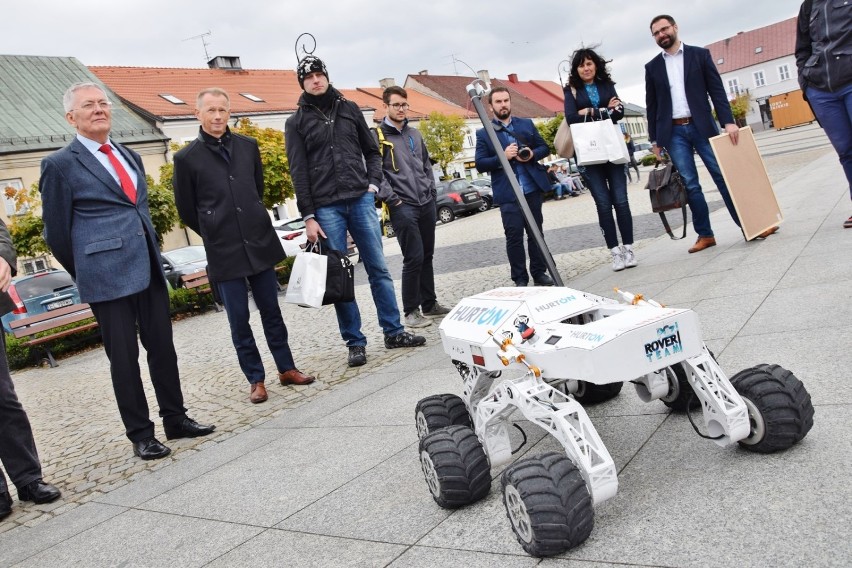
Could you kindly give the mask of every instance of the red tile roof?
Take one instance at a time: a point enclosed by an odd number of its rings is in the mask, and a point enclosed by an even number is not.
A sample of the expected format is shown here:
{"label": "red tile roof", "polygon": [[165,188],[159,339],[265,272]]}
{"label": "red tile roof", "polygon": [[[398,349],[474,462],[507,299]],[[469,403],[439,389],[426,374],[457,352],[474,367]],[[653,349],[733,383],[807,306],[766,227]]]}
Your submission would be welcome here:
{"label": "red tile roof", "polygon": [[[420,120],[425,119],[433,112],[439,112],[446,115],[459,116],[466,118],[475,118],[478,114],[473,110],[467,110],[457,105],[445,102],[412,89],[407,89],[409,108],[408,116],[409,120]],[[375,122],[381,122],[385,116],[382,99],[383,88],[357,88],[359,92],[370,96],[376,109],[374,117]]]}
{"label": "red tile roof", "polygon": [[[460,107],[475,112],[466,88],[475,79],[470,77],[427,75],[429,74],[417,74],[406,77],[405,87],[410,90],[418,90],[427,94],[432,94]],[[558,110],[544,106],[535,100],[529,98],[517,88],[518,84],[511,83],[507,80],[491,79],[492,86],[504,86],[508,88],[512,97],[512,113],[516,116],[527,118],[550,117],[563,109],[560,104]],[[487,101],[483,101],[486,107],[488,109]]]}
{"label": "red tile roof", "polygon": [[[710,52],[719,72],[724,73],[733,71],[761,63],[792,55],[795,49],[796,29],[796,16],[789,19],[757,29],[745,32],[741,32],[734,36],[705,46]],[[760,53],[755,53],[756,48],[761,48]],[[717,63],[722,58],[723,63]]]}
{"label": "red tile roof", "polygon": [[550,81],[519,81],[516,74],[510,74],[507,81],[499,80],[493,81],[499,84],[513,88],[518,92],[554,113],[564,112],[564,100],[562,89],[557,83]]}

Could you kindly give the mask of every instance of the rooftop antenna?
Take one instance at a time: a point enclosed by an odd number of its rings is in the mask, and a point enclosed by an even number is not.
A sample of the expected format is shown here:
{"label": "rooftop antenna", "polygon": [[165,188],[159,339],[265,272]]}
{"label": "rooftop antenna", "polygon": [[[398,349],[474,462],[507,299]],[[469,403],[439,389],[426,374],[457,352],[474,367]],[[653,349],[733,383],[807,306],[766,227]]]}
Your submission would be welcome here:
{"label": "rooftop antenna", "polygon": [[[454,69],[455,67],[455,63],[457,62],[462,64],[466,67],[471,71],[473,77],[477,77],[478,75],[476,71],[474,71],[472,67],[462,60],[459,59],[455,57],[455,54],[451,54],[453,59],[454,65]],[[455,74],[458,74],[457,70]]]}
{"label": "rooftop antenna", "polygon": [[212,36],[212,32],[208,30],[208,31],[201,34],[190,37],[181,41],[187,41],[197,39],[201,39],[203,47],[205,54],[205,63],[209,63],[210,59],[207,48],[209,44],[205,36]]}

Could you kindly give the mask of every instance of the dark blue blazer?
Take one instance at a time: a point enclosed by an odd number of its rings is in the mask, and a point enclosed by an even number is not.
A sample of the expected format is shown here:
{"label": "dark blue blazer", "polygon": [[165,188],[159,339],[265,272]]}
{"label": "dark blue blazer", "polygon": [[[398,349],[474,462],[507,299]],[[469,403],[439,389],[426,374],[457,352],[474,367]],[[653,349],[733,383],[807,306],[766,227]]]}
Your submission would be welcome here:
{"label": "dark blue blazer", "polygon": [[[585,88],[576,89],[576,95],[572,93],[572,89],[569,87],[564,88],[564,101],[565,119],[568,124],[584,122],[586,120],[600,120],[607,117],[607,112],[600,115],[596,113],[588,117],[578,114],[579,110],[592,107],[591,101]],[[614,97],[618,97],[614,84],[610,82],[605,82],[595,81],[600,99],[600,103],[599,108],[606,108],[610,100]],[[613,111],[609,118],[616,123],[623,118],[623,110],[619,111]]]}
{"label": "dark blue blazer", "polygon": [[82,301],[91,303],[113,300],[142,291],[150,285],[152,260],[159,269],[154,271],[153,277],[165,282],[155,230],[150,217],[144,168],[139,155],[117,143],[113,144],[137,173],[137,202],[133,204],[108,171],[76,137],[69,145],[42,160],[39,187],[41,191],[45,239],[59,263],[75,278]]}
{"label": "dark blue blazer", "polygon": [[[550,154],[549,148],[530,119],[513,117],[510,126],[516,135],[519,144],[524,143],[533,150],[534,157],[528,162],[520,162],[516,160],[510,160],[510,164],[517,178],[522,168],[526,171],[540,191],[550,191],[551,185],[546,174],[546,168],[537,162]],[[487,135],[484,128],[476,131],[476,141],[475,162],[477,170],[481,173],[490,172],[495,204],[516,202],[516,197],[493,146]],[[498,120],[491,120],[495,126],[497,136],[502,146],[501,150],[510,145],[510,137]]]}
{"label": "dark blue blazer", "polygon": [[[708,95],[719,119],[718,123],[722,125],[735,123],[721,78],[712,59],[709,50],[684,44],[684,78],[686,98],[695,126],[701,134],[708,138],[720,134],[717,122],[713,118]],[[649,131],[649,139],[656,142],[658,147],[667,147],[670,143],[672,135],[672,104],[670,87],[662,52],[645,65],[646,103]]]}

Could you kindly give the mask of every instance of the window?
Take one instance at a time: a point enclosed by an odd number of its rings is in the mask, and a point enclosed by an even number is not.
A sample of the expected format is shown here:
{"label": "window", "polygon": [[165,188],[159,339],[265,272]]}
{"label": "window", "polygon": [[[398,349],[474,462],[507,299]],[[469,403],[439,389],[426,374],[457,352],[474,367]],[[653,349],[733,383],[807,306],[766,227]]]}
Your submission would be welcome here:
{"label": "window", "polygon": [[757,71],[753,73],[755,87],[761,87],[765,85],[765,78],[764,73],[761,69],[761,71]]}
{"label": "window", "polygon": [[779,80],[781,81],[790,80],[790,73],[788,65],[785,64],[778,67]]}
{"label": "window", "polygon": [[739,84],[737,78],[732,78],[727,81],[728,88],[728,92],[731,94],[738,95],[740,90]]}
{"label": "window", "polygon": [[759,54],[763,52],[763,50],[762,46],[761,46],[754,48],[754,53],[757,54]]}
{"label": "window", "polygon": [[721,57],[716,61],[717,65],[721,65],[724,64],[724,58]]}
{"label": "window", "polygon": [[468,148],[469,147],[473,147],[475,146],[473,138],[473,136],[469,134],[466,136]]}
{"label": "window", "polygon": [[21,262],[24,269],[24,273],[28,275],[46,271],[50,268],[46,257],[39,257],[39,258],[23,260]]}
{"label": "window", "polygon": [[5,203],[5,208],[7,217],[23,214],[27,211],[27,207],[23,206],[19,207],[15,199],[19,191],[23,190],[22,180],[18,178],[16,179],[12,179],[0,180],[0,189],[2,189]]}
{"label": "window", "polygon": [[173,104],[178,105],[185,105],[185,102],[179,98],[173,95],[165,93],[158,94],[158,96]]}
{"label": "window", "polygon": [[238,93],[242,96],[254,102],[265,102],[264,99],[250,93]]}

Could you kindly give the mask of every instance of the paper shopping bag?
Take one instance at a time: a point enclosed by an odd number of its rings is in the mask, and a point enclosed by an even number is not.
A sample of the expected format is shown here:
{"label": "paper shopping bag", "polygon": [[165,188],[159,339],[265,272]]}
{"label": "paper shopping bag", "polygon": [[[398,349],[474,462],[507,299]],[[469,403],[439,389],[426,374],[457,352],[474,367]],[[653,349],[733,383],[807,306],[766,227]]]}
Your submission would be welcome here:
{"label": "paper shopping bag", "polygon": [[306,307],[318,308],[322,306],[325,293],[328,263],[326,256],[310,252],[302,252],[297,254],[293,266],[284,301]]}
{"label": "paper shopping bag", "polygon": [[606,119],[605,123],[609,124],[610,128],[610,139],[606,146],[607,149],[608,161],[615,164],[625,164],[630,161],[630,157],[622,131],[618,125]]}
{"label": "paper shopping bag", "polygon": [[607,146],[612,144],[611,133],[613,124],[609,121],[590,121],[586,122],[570,124],[570,129],[574,145],[574,149],[578,166],[585,166],[605,163],[609,161]]}

